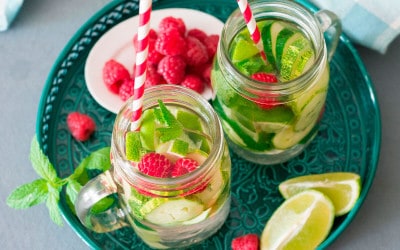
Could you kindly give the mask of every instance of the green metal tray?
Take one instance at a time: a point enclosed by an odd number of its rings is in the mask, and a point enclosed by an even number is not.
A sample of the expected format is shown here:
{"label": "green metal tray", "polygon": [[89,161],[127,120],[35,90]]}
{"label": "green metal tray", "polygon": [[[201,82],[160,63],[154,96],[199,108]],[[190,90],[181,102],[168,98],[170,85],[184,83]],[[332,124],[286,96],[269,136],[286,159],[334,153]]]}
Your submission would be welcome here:
{"label": "green metal tray", "polygon": [[[320,245],[320,249],[327,247],[341,234],[352,221],[366,197],[374,179],[379,155],[381,136],[381,125],[379,109],[374,88],[363,64],[356,51],[346,36],[342,35],[336,52],[331,63],[331,77],[325,114],[317,137],[301,155],[286,163],[273,166],[261,166],[247,162],[232,153],[233,170],[232,175],[232,207],[227,221],[217,234],[192,249],[229,249],[233,238],[246,233],[256,233],[260,235],[268,219],[283,200],[277,188],[278,184],[288,178],[301,175],[337,171],[349,171],[359,173],[362,179],[362,189],[360,197],[353,210],[346,215],[336,218],[332,231],[324,242]],[[75,166],[92,151],[110,145],[111,132],[115,115],[101,107],[91,96],[87,89],[84,77],[84,65],[89,52],[99,38],[114,26],[127,19],[138,14],[138,1],[122,1],[114,0],[97,13],[80,28],[62,51],[49,74],[40,102],[37,118],[37,133],[41,146],[57,170],[60,177],[64,177],[72,173]],[[65,194],[62,193],[60,208],[65,219],[75,231],[92,249],[148,249],[130,228],[124,228],[111,233],[98,234],[88,230],[82,225],[65,201]],[[204,0],[200,1],[182,0],[153,0],[153,9],[174,8],[190,8],[209,13],[224,21],[237,6],[236,0]],[[66,118],[68,113],[76,110],[87,113],[95,119],[98,126],[94,135],[89,141],[82,143],[72,139],[67,129]],[[315,12],[315,7],[299,1]]]}

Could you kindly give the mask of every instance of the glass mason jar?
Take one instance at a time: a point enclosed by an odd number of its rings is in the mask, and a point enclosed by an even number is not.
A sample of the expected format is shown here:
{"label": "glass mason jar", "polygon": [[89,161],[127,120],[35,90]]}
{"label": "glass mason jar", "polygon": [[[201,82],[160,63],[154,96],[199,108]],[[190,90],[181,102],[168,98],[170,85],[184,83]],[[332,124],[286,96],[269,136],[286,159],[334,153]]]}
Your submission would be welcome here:
{"label": "glass mason jar", "polygon": [[[202,123],[203,133],[207,135],[208,144],[203,151],[199,149],[187,154],[186,157],[190,157],[201,163],[199,167],[193,171],[176,177],[153,177],[138,170],[138,165],[127,159],[126,148],[126,135],[130,129],[132,113],[131,107],[133,99],[129,99],[117,115],[113,129],[111,147],[111,169],[87,183],[80,192],[75,204],[78,217],[85,226],[97,232],[107,232],[126,226],[132,227],[137,235],[150,247],[163,249],[170,248],[186,247],[210,237],[221,227],[229,214],[230,204],[230,191],[231,163],[227,144],[224,139],[222,128],[218,117],[210,105],[203,97],[191,90],[175,85],[158,85],[145,90],[143,112],[158,107],[160,99],[174,113],[181,112],[194,115]],[[104,212],[98,213],[94,212],[94,207],[96,203],[111,194],[117,194],[118,204]],[[184,129],[193,132],[194,128],[193,116],[189,116],[191,121],[182,122]],[[185,138],[201,139],[206,137],[199,137],[199,133],[194,132]],[[146,118],[142,117],[142,128]],[[168,148],[164,153],[171,153]],[[151,132],[156,133],[157,128]]]}
{"label": "glass mason jar", "polygon": [[274,1],[257,0],[249,2],[260,31],[266,58],[265,60],[251,39],[242,14],[238,9],[232,13],[225,23],[221,36],[211,75],[211,81],[215,94],[213,100],[213,105],[221,120],[226,137],[231,149],[246,160],[261,164],[275,164],[287,161],[301,153],[317,134],[319,121],[323,113],[329,82],[329,61],[335,50],[341,31],[341,26],[339,21],[333,13],[323,10],[314,14],[302,6],[292,1],[278,0]]}

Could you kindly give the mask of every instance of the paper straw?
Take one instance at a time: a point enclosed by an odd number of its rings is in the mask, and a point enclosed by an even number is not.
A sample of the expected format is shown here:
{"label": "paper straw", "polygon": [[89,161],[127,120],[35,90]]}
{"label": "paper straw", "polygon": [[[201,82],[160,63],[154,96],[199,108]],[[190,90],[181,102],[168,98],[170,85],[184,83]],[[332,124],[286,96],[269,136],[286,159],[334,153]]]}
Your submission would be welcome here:
{"label": "paper straw", "polygon": [[134,87],[132,107],[131,130],[133,131],[138,129],[141,121],[143,101],[144,87],[144,83],[146,79],[149,37],[150,25],[150,21],[152,6],[152,0],[140,0],[139,5],[139,20],[137,40],[137,47],[135,63],[134,82]]}
{"label": "paper straw", "polygon": [[260,32],[257,25],[256,26],[256,21],[254,17],[251,9],[249,4],[247,0],[237,0],[238,5],[241,12],[244,18],[247,27],[251,36],[251,37],[259,51],[263,59],[266,61],[266,56],[264,50]]}

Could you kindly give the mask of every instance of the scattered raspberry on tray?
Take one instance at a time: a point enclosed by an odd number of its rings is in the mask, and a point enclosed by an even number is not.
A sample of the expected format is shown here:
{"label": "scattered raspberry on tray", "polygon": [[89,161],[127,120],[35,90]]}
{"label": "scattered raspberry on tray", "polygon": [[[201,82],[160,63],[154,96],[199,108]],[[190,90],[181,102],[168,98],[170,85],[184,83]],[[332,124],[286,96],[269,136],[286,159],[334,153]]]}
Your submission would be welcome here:
{"label": "scattered raspberry on tray", "polygon": [[76,140],[80,141],[84,141],[88,140],[91,135],[92,135],[96,128],[96,125],[93,119],[89,116],[85,114],[78,112],[72,112],[68,114],[67,119],[67,125],[71,134]]}

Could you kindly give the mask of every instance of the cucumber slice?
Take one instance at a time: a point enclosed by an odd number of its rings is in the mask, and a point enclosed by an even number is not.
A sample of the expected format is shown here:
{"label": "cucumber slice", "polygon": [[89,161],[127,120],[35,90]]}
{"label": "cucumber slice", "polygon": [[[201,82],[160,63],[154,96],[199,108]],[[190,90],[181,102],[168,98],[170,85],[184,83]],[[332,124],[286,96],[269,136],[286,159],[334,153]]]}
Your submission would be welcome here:
{"label": "cucumber slice", "polygon": [[194,196],[200,199],[206,208],[210,207],[216,202],[223,190],[225,185],[226,185],[226,180],[224,180],[222,173],[220,169],[218,169],[210,181],[207,185],[207,187],[201,192],[194,194]]}
{"label": "cucumber slice", "polygon": [[302,92],[301,95],[294,97],[295,101],[291,104],[291,107],[293,111],[297,116],[313,98],[318,94],[327,92],[329,79],[329,71],[328,64],[321,76],[315,84],[309,89],[305,90],[305,92]]}
{"label": "cucumber slice", "polygon": [[169,225],[179,223],[190,220],[200,215],[204,210],[204,206],[199,199],[187,199],[183,198],[179,199],[155,198],[147,202],[145,205],[140,208],[140,212],[144,215],[144,219],[154,224],[163,225]]}
{"label": "cucumber slice", "polygon": [[303,109],[298,117],[298,119],[295,124],[294,126],[294,130],[297,131],[301,131],[307,128],[308,127],[313,127],[318,118],[320,114],[320,112],[324,105],[326,97],[326,93],[318,93],[313,97]]}
{"label": "cucumber slice", "polygon": [[275,52],[277,38],[280,31],[284,29],[285,27],[283,23],[279,21],[275,21],[269,24],[266,24],[262,30],[262,37],[264,50],[266,54],[268,60],[271,64],[276,65],[276,59],[275,61],[276,55],[276,50]]}
{"label": "cucumber slice", "polygon": [[246,144],[241,138],[229,124],[225,120],[221,120],[222,124],[222,128],[223,127],[225,132],[229,138],[231,140],[236,144],[241,146],[246,147]]}
{"label": "cucumber slice", "polygon": [[211,211],[211,208],[210,208],[206,210],[196,217],[188,221],[185,221],[181,224],[188,225],[196,224],[203,221],[208,218],[209,215]]}
{"label": "cucumber slice", "polygon": [[308,135],[308,133],[312,130],[313,126],[308,126],[305,130],[299,131],[294,131],[293,126],[292,128],[291,126],[284,129],[280,132],[275,135],[273,139],[273,145],[278,149],[287,149],[292,147],[300,142],[304,137]]}
{"label": "cucumber slice", "polygon": [[276,133],[289,126],[287,125],[289,124],[278,122],[255,122],[254,124],[256,131],[261,131],[269,133]]}
{"label": "cucumber slice", "polygon": [[282,52],[282,56],[280,62],[280,75],[281,79],[286,81],[291,80],[300,75],[306,70],[306,66],[310,67],[314,61],[314,52],[310,43],[299,31],[288,40]]}

